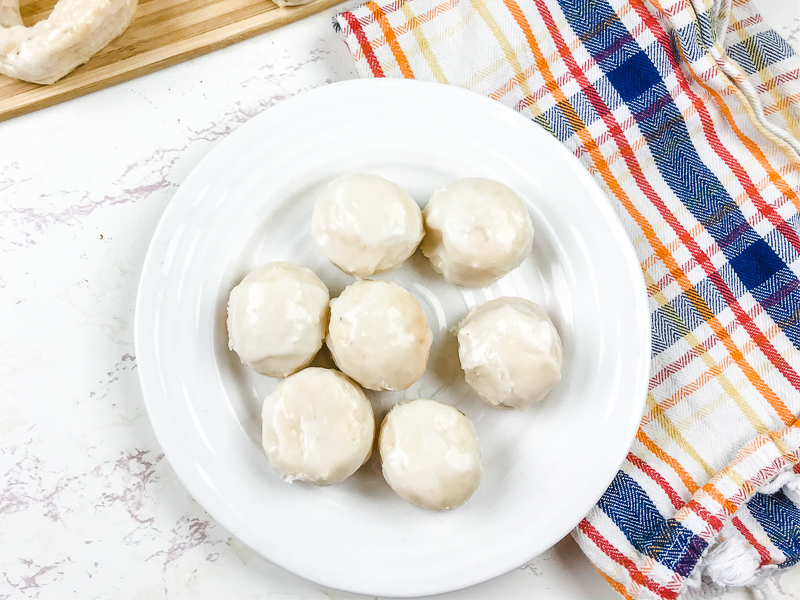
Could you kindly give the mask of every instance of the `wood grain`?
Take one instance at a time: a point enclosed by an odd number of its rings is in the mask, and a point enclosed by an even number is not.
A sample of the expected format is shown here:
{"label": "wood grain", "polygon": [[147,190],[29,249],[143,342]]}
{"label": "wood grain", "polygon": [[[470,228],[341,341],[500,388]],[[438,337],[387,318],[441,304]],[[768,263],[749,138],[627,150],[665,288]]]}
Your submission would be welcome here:
{"label": "wood grain", "polygon": [[[129,29],[87,62],[54,84],[45,86],[19,81],[0,75],[0,121],[56,104],[181,62],[295,21],[338,4],[343,0],[314,0],[306,5],[281,9],[270,0],[141,0]],[[55,4],[55,0],[21,0],[21,13],[25,24],[29,26],[47,17]]]}

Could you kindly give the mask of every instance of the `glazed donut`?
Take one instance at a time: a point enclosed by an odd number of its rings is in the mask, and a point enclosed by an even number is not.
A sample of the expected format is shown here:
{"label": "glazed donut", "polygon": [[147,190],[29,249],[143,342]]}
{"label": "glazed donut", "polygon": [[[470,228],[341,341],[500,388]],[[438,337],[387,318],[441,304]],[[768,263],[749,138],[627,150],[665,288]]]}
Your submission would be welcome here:
{"label": "glazed donut", "polygon": [[562,344],[555,326],[540,306],[526,299],[515,297],[501,297],[471,309],[466,317],[458,326],[459,359],[467,382],[486,403],[493,407],[526,410],[532,405],[542,400],[560,380],[563,356]]}
{"label": "glazed donut", "polygon": [[362,466],[371,455],[375,425],[372,406],[362,390],[342,373],[331,369],[307,368],[281,381],[273,393],[265,399],[262,411],[262,444],[271,465],[286,482],[298,480],[321,486],[336,484],[346,479]]}
{"label": "glazed donut", "polygon": [[480,178],[464,178],[433,194],[423,212],[425,224],[425,236],[422,242],[422,253],[430,259],[433,269],[442,274],[448,282],[467,287],[482,287],[490,285],[520,265],[532,248],[534,229],[527,207],[517,194],[507,186],[496,181]]}
{"label": "glazed donut", "polygon": [[482,470],[480,447],[475,429],[468,417],[455,408],[430,399],[405,400],[392,408],[384,419],[380,430],[379,447],[384,478],[397,494],[411,503],[423,508],[436,511],[453,509],[465,503],[479,486]]}
{"label": "glazed donut", "polygon": [[139,0],[59,0],[48,18],[30,27],[24,26],[19,9],[19,0],[0,0],[0,73],[10,77],[38,84],[51,84],[86,62],[95,54],[126,30],[132,19]]}
{"label": "glazed donut", "polygon": [[330,303],[330,321],[326,343],[337,366],[347,375],[364,387],[376,391],[386,390],[395,391],[407,389],[422,376],[426,368],[433,337],[424,312],[417,300],[406,290],[393,282],[385,281],[360,280],[347,287],[340,295]]}
{"label": "glazed donut", "polygon": [[324,255],[333,263],[345,272],[361,278],[393,269],[399,266],[413,254],[422,239],[424,231],[421,211],[411,196],[399,186],[379,176],[370,174],[355,174],[342,176],[329,183],[325,191],[315,204],[312,217],[312,234]]}
{"label": "glazed donut", "polygon": [[235,351],[242,362],[260,374],[272,377],[285,377],[308,365],[314,358],[321,347],[327,329],[329,310],[329,291],[323,282],[309,269],[288,262],[273,262],[254,269],[230,292],[228,306],[229,349]]}

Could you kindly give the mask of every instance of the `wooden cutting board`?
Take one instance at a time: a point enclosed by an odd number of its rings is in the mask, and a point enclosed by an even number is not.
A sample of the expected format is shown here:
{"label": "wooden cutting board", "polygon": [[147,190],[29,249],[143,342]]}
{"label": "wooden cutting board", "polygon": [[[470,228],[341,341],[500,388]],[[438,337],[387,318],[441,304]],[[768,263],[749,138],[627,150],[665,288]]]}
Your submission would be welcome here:
{"label": "wooden cutting board", "polygon": [[[118,38],[87,62],[54,84],[45,86],[14,80],[0,75],[0,121],[30,112],[134,78],[223,47],[300,19],[338,4],[343,0],[314,0],[306,5],[281,9],[270,0],[139,0],[139,5],[129,28]],[[55,4],[55,0],[21,0],[21,13],[25,24],[29,26],[47,17]]]}

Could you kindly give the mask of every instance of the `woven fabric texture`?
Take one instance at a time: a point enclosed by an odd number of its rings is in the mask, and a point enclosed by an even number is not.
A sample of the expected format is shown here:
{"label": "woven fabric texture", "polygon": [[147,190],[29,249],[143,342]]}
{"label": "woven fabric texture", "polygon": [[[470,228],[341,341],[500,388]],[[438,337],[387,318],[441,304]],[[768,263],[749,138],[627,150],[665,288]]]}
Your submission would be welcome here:
{"label": "woven fabric texture", "polygon": [[416,78],[464,87],[496,99],[536,121],[576,155],[606,191],[638,254],[650,298],[653,347],[651,382],[641,426],[625,463],[603,497],[573,533],[584,551],[619,594],[634,598],[676,598],[716,592],[728,586],[755,585],[772,571],[800,561],[800,248],[800,63],[786,42],[764,24],[750,0],[378,0],[335,16],[334,23],[351,52],[361,76]]}

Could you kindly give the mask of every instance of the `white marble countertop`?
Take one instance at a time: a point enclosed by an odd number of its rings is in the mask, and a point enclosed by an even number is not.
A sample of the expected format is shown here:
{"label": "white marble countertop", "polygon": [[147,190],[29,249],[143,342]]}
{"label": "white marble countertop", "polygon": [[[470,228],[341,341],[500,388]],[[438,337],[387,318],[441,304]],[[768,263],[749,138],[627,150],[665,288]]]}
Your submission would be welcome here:
{"label": "white marble countertop", "polygon": [[[312,584],[260,558],[223,530],[184,490],[162,454],[145,413],[136,372],[132,329],[135,292],[146,249],[163,208],[192,168],[226,134],[281,99],[325,83],[355,77],[351,59],[330,25],[332,10],[237,45],[130,82],[0,124],[0,598],[337,598],[349,595]],[[502,577],[443,598],[617,598],[569,538],[530,563]],[[766,19],[800,51],[800,3],[796,0],[759,0]],[[769,587],[774,596],[800,598],[800,569],[794,568]],[[729,598],[748,598],[746,591],[729,594]]]}

